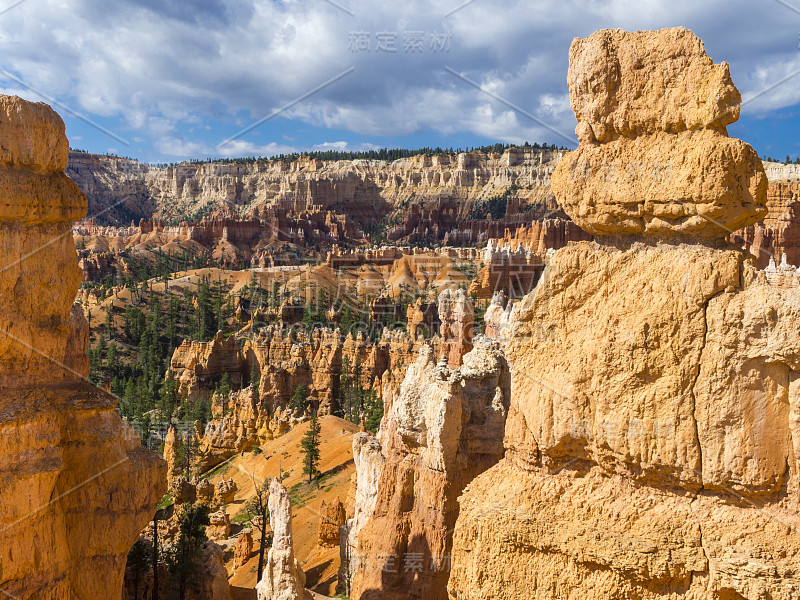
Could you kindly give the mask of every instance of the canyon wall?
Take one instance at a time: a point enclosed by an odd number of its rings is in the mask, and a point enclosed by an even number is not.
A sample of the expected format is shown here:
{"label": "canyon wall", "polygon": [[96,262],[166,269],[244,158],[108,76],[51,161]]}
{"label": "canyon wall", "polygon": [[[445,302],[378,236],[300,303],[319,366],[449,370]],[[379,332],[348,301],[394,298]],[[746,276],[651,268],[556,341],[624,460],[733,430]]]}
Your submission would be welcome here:
{"label": "canyon wall", "polygon": [[[758,223],[729,236],[730,241],[749,250],[754,257],[759,268],[766,268],[771,260],[779,265],[785,255],[788,264],[796,267],[800,265],[800,178],[792,180],[771,180],[768,189],[766,206],[768,211],[764,219]],[[780,176],[780,172],[774,168],[769,171],[776,177]],[[796,165],[787,165],[788,168]]]}
{"label": "canyon wall", "polygon": [[[582,147],[558,166],[552,182],[558,199],[575,221],[600,237],[559,250],[552,257],[535,290],[504,315],[498,301],[492,319],[502,332],[512,376],[511,404],[506,426],[504,459],[471,482],[463,494],[454,536],[449,593],[452,600],[584,598],[591,599],[781,600],[800,597],[800,579],[794,566],[800,556],[800,535],[794,506],[798,487],[798,408],[800,299],[795,290],[775,290],[747,253],[723,244],[727,229],[754,222],[763,215],[767,189],[763,168],[748,145],[727,138],[724,126],[739,117],[739,96],[724,64],[713,65],[700,40],[684,28],[651,32],[601,31],[572,43],[568,81]],[[655,186],[650,173],[608,186],[607,170],[663,155],[683,166],[695,152],[689,145],[709,146],[701,164],[703,189],[693,188],[698,178],[680,168]],[[607,167],[587,171],[577,166],[583,160]]]}
{"label": "canyon wall", "polygon": [[[303,387],[308,394],[308,403],[322,414],[328,414],[339,409],[337,397],[344,362],[348,362],[351,375],[358,367],[360,383],[364,390],[375,388],[380,396],[390,400],[399,388],[405,370],[415,359],[423,341],[413,340],[403,332],[385,330],[379,343],[366,340],[361,334],[344,336],[337,330],[315,328],[311,334],[268,325],[245,341],[241,349],[235,336],[226,341],[219,337],[211,342],[184,342],[175,352],[171,363],[174,375],[180,383],[179,392],[185,398],[210,402],[215,417],[199,435],[196,461],[201,468],[210,468],[233,455],[279,436],[307,417],[303,412],[289,408],[289,401],[298,387]],[[212,392],[224,373],[229,373],[235,388],[242,382],[248,386],[234,391],[224,400]],[[431,341],[440,353],[444,346],[441,336],[436,335]],[[454,356],[462,351],[455,338],[450,343]],[[250,381],[254,366],[258,381],[258,394]],[[220,415],[224,401],[226,415]]]}
{"label": "canyon wall", "polygon": [[88,326],[80,311],[71,309],[81,278],[69,223],[83,216],[87,200],[66,174],[68,145],[62,120],[46,105],[30,103],[15,97],[1,96],[0,101],[0,183],[5,201],[0,208],[0,251],[3,267],[0,277],[0,313],[3,323],[0,333],[0,559],[0,592],[17,599],[121,599],[124,567],[129,550],[165,491],[165,463],[155,455],[142,448],[138,436],[117,416],[115,399],[86,381],[89,369],[87,360]]}
{"label": "canyon wall", "polygon": [[[443,226],[451,219],[465,217],[465,201],[487,198],[492,188],[504,189],[513,185],[546,199],[551,169],[564,152],[529,148],[512,148],[501,154],[474,152],[446,155],[421,155],[389,162],[381,160],[349,160],[325,161],[303,157],[291,161],[263,160],[180,164],[162,167],[150,166],[127,159],[71,151],[68,173],[89,196],[89,214],[111,215],[120,206],[126,206],[132,214],[153,214],[159,218],[217,211],[228,206],[240,214],[277,206],[292,214],[318,209],[351,215],[358,224],[374,223],[395,207],[415,205],[419,211],[412,221],[403,224],[407,235],[425,224]],[[448,199],[457,203],[451,208]]]}
{"label": "canyon wall", "polygon": [[[480,337],[476,339],[474,349],[464,355],[458,370],[451,370],[445,362],[437,364],[432,347],[423,346],[416,361],[408,368],[396,398],[388,406],[376,441],[365,436],[354,440],[357,474],[355,518],[348,523],[350,594],[351,598],[391,600],[412,599],[438,600],[446,598],[453,527],[459,511],[457,499],[466,484],[501,458],[504,426],[510,399],[508,367],[497,342]],[[347,588],[340,575],[340,588]]]}

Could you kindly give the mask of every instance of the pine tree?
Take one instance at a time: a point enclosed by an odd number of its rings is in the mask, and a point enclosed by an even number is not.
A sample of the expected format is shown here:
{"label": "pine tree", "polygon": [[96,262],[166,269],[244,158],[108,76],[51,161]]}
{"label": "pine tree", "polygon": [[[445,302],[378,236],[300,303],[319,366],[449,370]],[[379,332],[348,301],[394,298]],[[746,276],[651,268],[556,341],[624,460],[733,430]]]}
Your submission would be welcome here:
{"label": "pine tree", "polygon": [[202,279],[198,285],[197,296],[196,321],[197,327],[197,333],[199,341],[210,341],[216,335],[218,320],[214,311],[209,284],[207,279]]}
{"label": "pine tree", "polygon": [[112,378],[116,378],[119,374],[121,370],[121,363],[120,363],[117,351],[116,343],[112,342],[109,345],[106,357],[106,371]]}
{"label": "pine tree", "polygon": [[304,387],[298,386],[295,390],[289,404],[290,408],[294,411],[298,410],[305,411],[308,405],[307,400],[307,393]]}
{"label": "pine tree", "polygon": [[160,392],[160,410],[162,417],[171,418],[177,403],[177,393],[178,385],[172,370],[168,370],[165,378],[161,385]]}
{"label": "pine tree", "polygon": [[303,455],[303,473],[307,475],[309,484],[319,475],[318,466],[320,462],[320,434],[321,430],[316,411],[313,411],[311,417],[308,430],[302,439],[301,444],[301,452]]}
{"label": "pine tree", "polygon": [[201,504],[189,504],[185,510],[180,522],[178,537],[172,548],[169,558],[170,571],[178,577],[179,585],[179,596],[181,600],[185,598],[189,582],[194,580],[198,574],[203,545],[207,538],[205,531],[210,522],[209,517],[209,507]]}

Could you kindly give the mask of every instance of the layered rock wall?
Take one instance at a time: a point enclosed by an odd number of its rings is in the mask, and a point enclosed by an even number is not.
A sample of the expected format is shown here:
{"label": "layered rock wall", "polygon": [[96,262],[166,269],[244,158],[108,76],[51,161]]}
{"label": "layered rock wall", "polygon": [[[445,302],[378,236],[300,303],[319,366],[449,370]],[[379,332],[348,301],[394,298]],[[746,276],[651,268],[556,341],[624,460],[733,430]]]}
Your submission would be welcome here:
{"label": "layered rock wall", "polygon": [[357,471],[356,515],[350,525],[351,597],[364,599],[447,599],[446,589],[453,529],[459,510],[457,499],[466,484],[501,458],[503,432],[509,401],[509,373],[498,344],[485,338],[478,338],[472,351],[464,355],[461,367],[457,371],[435,361],[432,348],[426,346],[408,370],[399,393],[382,422],[378,441],[366,439],[354,441]]}
{"label": "layered rock wall", "polygon": [[81,279],[69,223],[85,214],[86,199],[75,184],[64,175],[68,149],[63,122],[48,106],[2,95],[0,101],[0,185],[5,200],[0,208],[0,253],[4,267],[0,281],[0,436],[0,590],[9,597],[66,599],[121,598],[126,555],[165,491],[165,464],[157,456],[143,449],[137,435],[117,416],[116,399],[86,382],[88,327],[80,312],[71,309]]}

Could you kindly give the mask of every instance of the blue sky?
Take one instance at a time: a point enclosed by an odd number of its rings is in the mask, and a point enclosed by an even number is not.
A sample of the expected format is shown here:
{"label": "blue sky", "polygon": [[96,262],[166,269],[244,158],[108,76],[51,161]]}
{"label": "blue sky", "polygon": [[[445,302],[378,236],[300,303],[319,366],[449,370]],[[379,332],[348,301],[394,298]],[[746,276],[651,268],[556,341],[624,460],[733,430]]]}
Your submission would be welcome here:
{"label": "blue sky", "polygon": [[726,60],[745,101],[740,121],[728,130],[752,144],[761,155],[798,157],[800,148],[800,0],[583,0],[474,1],[460,0],[394,1],[358,0],[6,0],[0,6],[0,92],[51,103],[64,119],[72,146],[100,153],[110,152],[156,163],[212,156],[269,155],[314,149],[441,146],[465,147],[497,142],[539,141],[574,147],[574,116],[570,110],[566,82],[569,46],[573,37],[584,37],[601,28],[650,29],[679,25],[689,27],[705,41],[708,53],[717,62]]}

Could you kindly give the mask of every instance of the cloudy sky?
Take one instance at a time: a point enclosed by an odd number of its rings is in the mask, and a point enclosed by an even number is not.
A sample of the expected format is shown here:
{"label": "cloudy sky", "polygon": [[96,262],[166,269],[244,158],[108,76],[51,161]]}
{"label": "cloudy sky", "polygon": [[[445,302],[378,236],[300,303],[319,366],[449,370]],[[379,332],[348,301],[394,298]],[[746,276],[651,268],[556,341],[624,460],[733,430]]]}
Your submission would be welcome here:
{"label": "cloudy sky", "polygon": [[376,147],[475,146],[489,143],[535,141],[574,147],[574,117],[569,108],[566,77],[570,41],[601,28],[654,29],[683,24],[704,39],[708,53],[716,62],[727,60],[744,100],[741,120],[729,132],[752,143],[761,155],[798,157],[800,141],[800,0],[402,0],[3,0],[0,4],[0,92],[51,103],[65,120],[71,146],[99,153],[109,152],[158,163],[210,156],[268,155],[321,148],[358,149]]}

